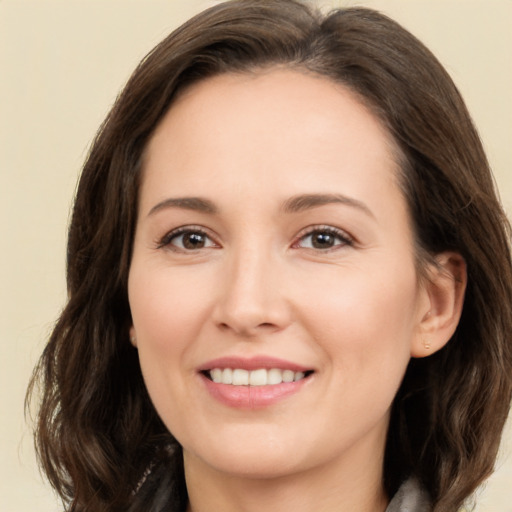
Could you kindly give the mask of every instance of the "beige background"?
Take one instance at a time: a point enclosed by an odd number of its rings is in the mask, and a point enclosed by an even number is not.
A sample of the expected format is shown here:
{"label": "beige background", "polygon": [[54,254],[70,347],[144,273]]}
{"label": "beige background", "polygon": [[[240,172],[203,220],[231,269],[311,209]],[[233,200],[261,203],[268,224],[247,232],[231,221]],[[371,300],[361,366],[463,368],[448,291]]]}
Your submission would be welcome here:
{"label": "beige background", "polygon": [[[120,88],[140,58],[173,27],[212,2],[196,0],[146,1],[94,0],[82,1],[0,0],[0,221],[1,225],[0,306],[0,389],[1,411],[0,436],[0,510],[4,512],[46,512],[62,510],[39,474],[34,462],[30,430],[23,417],[23,400],[28,377],[65,298],[64,268],[66,224],[77,175],[93,135]],[[375,7],[390,14],[419,36],[439,57],[460,87],[479,128],[493,166],[507,211],[512,211],[512,92],[512,0],[378,0],[333,2],[323,1],[327,6],[360,4]],[[497,471],[481,494],[477,512],[512,512],[512,433],[509,427]]]}

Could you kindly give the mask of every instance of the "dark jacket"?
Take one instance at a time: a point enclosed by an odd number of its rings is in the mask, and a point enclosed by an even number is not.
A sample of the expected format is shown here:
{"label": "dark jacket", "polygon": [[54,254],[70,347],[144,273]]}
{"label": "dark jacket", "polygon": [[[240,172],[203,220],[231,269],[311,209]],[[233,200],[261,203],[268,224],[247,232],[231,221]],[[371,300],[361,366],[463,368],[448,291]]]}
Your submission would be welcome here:
{"label": "dark jacket", "polygon": [[416,480],[411,478],[404,483],[399,489],[386,510],[386,512],[429,512],[432,510],[428,494],[421,487]]}

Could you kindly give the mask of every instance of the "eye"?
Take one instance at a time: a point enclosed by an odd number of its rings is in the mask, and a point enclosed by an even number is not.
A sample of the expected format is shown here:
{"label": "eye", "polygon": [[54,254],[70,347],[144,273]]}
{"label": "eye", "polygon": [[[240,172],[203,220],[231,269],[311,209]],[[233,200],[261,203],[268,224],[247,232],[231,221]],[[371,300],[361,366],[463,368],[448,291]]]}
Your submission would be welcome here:
{"label": "eye", "polygon": [[206,232],[200,229],[192,228],[180,228],[172,231],[164,236],[158,243],[158,248],[167,247],[174,249],[185,251],[192,251],[206,248],[219,247]]}
{"label": "eye", "polygon": [[349,246],[353,245],[353,241],[351,237],[341,230],[333,227],[320,227],[316,228],[310,228],[306,233],[301,235],[297,242],[294,245],[294,247],[304,248],[318,250],[327,250],[332,249],[338,246]]}

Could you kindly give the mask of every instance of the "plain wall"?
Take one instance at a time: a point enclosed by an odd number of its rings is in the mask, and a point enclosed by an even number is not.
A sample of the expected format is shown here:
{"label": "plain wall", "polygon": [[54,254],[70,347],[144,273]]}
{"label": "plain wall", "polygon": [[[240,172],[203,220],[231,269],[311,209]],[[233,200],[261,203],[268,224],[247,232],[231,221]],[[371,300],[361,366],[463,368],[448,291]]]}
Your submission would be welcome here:
{"label": "plain wall", "polygon": [[[69,212],[78,174],[93,135],[131,71],[146,52],[172,29],[191,15],[214,2],[195,0],[150,1],[146,0],[73,0],[49,1],[0,0],[0,221],[1,225],[0,306],[0,389],[1,411],[0,436],[0,510],[4,512],[45,511],[63,510],[47,485],[40,477],[34,460],[30,427],[24,419],[23,404],[27,382],[65,298],[65,239]],[[368,0],[357,2],[324,1],[323,6],[364,5],[380,9],[401,22],[428,45],[440,59],[461,89],[483,138],[507,210],[512,212],[512,58],[512,0]],[[480,495],[477,512],[512,512],[512,433],[509,427],[496,472]]]}

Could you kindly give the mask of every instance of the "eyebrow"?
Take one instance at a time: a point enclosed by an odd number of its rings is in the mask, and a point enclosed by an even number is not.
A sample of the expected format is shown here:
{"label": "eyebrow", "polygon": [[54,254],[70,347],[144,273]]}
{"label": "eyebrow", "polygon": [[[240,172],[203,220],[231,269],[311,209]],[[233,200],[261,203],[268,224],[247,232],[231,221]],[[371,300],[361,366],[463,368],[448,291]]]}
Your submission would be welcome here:
{"label": "eyebrow", "polygon": [[[282,207],[282,211],[286,213],[298,213],[313,208],[331,204],[341,204],[350,206],[358,209],[374,219],[374,216],[370,209],[362,202],[356,199],[339,194],[302,194],[290,198],[283,203]],[[147,216],[149,216],[163,209],[170,208],[178,208],[196,211],[208,214],[216,214],[220,211],[213,202],[207,199],[198,197],[183,197],[179,198],[168,198],[160,202],[151,208]]]}
{"label": "eyebrow", "polygon": [[213,202],[207,199],[196,197],[185,197],[181,198],[169,198],[162,201],[152,207],[147,216],[149,216],[165,208],[178,208],[197,211],[209,214],[214,214],[218,213],[218,209]]}
{"label": "eyebrow", "polygon": [[306,194],[292,197],[285,202],[282,209],[286,213],[298,213],[313,208],[331,204],[341,204],[350,206],[360,210],[370,217],[375,218],[371,210],[362,202],[353,198],[339,194]]}

